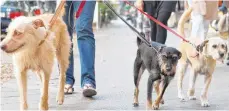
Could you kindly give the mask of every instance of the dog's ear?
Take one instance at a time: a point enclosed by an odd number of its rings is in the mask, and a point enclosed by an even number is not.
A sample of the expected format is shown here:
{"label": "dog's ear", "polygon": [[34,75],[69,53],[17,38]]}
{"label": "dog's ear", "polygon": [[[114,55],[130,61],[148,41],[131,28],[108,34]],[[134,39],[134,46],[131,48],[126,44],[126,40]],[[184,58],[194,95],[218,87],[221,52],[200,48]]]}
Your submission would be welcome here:
{"label": "dog's ear", "polygon": [[40,27],[45,27],[43,20],[39,19],[37,19],[32,22],[35,29],[39,28]]}
{"label": "dog's ear", "polygon": [[196,50],[199,52],[202,52],[203,51],[203,47],[205,47],[205,46],[209,41],[210,40],[205,40],[204,42],[197,46]]}
{"label": "dog's ear", "polygon": [[158,50],[159,52],[163,52],[162,51],[165,46],[160,46]]}
{"label": "dog's ear", "polygon": [[178,58],[179,60],[182,56],[182,54],[179,50],[178,52]]}

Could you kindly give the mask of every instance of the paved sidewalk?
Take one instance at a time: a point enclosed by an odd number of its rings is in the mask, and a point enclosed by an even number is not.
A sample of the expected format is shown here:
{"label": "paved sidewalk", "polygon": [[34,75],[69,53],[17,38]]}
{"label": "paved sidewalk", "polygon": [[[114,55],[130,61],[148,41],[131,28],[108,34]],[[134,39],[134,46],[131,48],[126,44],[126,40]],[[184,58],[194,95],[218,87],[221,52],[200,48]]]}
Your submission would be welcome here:
{"label": "paved sidewalk", "polygon": [[[98,110],[145,110],[146,104],[146,89],[147,77],[148,75],[146,71],[143,76],[140,84],[139,107],[135,108],[132,106],[134,86],[133,79],[133,63],[135,58],[137,46],[136,43],[136,37],[134,33],[123,23],[119,19],[116,21],[112,21],[112,24],[107,28],[95,32],[96,40],[96,64],[95,62],[96,73],[97,87],[98,95],[91,99],[86,98],[82,96],[80,86],[80,70],[78,50],[75,45],[75,71],[76,83],[74,87],[75,91],[73,95],[66,95],[64,104],[60,106],[56,103],[55,99],[57,92],[58,75],[57,64],[55,66],[51,77],[49,93],[49,106],[51,110]],[[184,109],[199,110],[229,110],[229,97],[228,99],[229,85],[228,76],[229,68],[225,65],[218,65],[213,76],[212,84],[211,84],[209,92],[209,101],[211,105],[210,107],[206,108],[201,107],[199,98],[201,89],[203,86],[203,76],[199,76],[197,80],[196,87],[196,92],[197,100],[195,101],[180,102],[177,96],[176,78],[173,80],[166,91],[164,96],[165,100],[165,104],[160,107],[160,109],[165,110],[180,110]],[[17,84],[15,79],[11,79],[11,80],[1,85],[1,110],[19,110],[19,97]],[[29,72],[28,89],[28,101],[29,109],[38,109],[38,105],[40,98],[40,81],[34,73]],[[170,33],[168,33],[167,45],[177,47],[180,41],[179,38]],[[187,91],[188,85],[188,76],[186,76],[184,82],[185,82],[184,86],[186,92]],[[4,56],[3,59],[7,61],[10,60],[8,56]],[[156,98],[155,94],[153,91],[153,100]]]}

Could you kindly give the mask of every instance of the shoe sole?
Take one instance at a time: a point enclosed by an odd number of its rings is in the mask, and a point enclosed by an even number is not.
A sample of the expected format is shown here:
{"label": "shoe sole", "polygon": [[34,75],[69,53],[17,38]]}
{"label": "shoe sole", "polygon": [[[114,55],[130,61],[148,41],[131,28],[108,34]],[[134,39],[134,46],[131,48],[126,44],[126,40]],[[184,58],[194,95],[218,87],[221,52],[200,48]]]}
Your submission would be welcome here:
{"label": "shoe sole", "polygon": [[84,90],[83,91],[83,95],[86,97],[91,97],[97,94],[97,92],[95,90],[91,89],[86,89]]}

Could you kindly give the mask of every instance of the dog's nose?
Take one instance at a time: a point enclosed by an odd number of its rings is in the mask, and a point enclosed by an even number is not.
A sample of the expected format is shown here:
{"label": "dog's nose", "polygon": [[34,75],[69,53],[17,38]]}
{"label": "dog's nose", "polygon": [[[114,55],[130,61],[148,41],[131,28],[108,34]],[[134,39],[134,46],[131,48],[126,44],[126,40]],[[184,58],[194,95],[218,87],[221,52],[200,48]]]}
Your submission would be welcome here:
{"label": "dog's nose", "polygon": [[224,53],[218,54],[220,55],[220,57],[224,57]]}
{"label": "dog's nose", "polygon": [[1,45],[1,49],[4,50],[8,47],[5,45]]}
{"label": "dog's nose", "polygon": [[168,72],[171,71],[171,67],[166,67],[166,71]]}

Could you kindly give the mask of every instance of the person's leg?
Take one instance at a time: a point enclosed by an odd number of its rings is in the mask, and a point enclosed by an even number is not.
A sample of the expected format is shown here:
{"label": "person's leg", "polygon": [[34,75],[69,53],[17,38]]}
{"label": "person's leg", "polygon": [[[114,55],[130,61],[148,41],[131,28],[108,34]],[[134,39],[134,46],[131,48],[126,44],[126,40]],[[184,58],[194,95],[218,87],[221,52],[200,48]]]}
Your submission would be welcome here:
{"label": "person's leg", "polygon": [[[83,89],[85,85],[89,84],[92,86],[90,87],[96,88],[95,73],[94,67],[95,57],[95,41],[92,27],[94,12],[96,1],[87,1],[81,14],[77,20],[76,21],[76,29],[78,45],[79,52],[80,56],[81,70],[81,86]],[[78,9],[79,8],[75,9],[78,10]],[[74,7],[76,7],[75,5]]]}
{"label": "person's leg", "polygon": [[[167,36],[167,30],[159,25],[156,25],[157,30],[156,37],[156,42],[160,43],[165,44]],[[157,21],[158,20],[164,24],[167,25],[167,22],[171,14],[171,12],[170,12],[162,11],[164,12],[159,12],[158,15]]]}
{"label": "person's leg", "polygon": [[[155,12],[156,9],[154,7],[152,2],[155,2],[153,1],[144,1],[144,11],[148,13],[150,16],[154,17],[156,16],[154,16]],[[151,37],[151,41],[156,41],[156,31],[157,33],[156,28],[156,23],[154,21],[150,20],[150,23],[151,27],[150,25],[151,29],[150,35]]]}
{"label": "person's leg", "polygon": [[[64,15],[63,19],[67,25],[67,27],[69,34],[71,38],[70,39],[72,43],[73,33],[73,29],[71,28],[75,25],[71,25],[74,24],[74,16],[70,16],[73,15],[74,12],[73,7],[69,6],[72,4],[72,1],[66,1],[65,12],[65,17]],[[66,73],[66,84],[70,85],[71,87],[73,86],[75,81],[74,74],[74,61],[73,52],[72,47],[73,49],[73,44],[71,44],[71,49],[69,61],[70,63],[69,62],[69,67]]]}
{"label": "person's leg", "polygon": [[210,21],[209,20],[205,20],[203,21],[204,29],[204,39],[208,38],[207,37],[207,35],[209,28]]}
{"label": "person's leg", "polygon": [[191,18],[192,16],[192,27],[191,36],[190,37],[192,38],[196,38],[197,37],[201,39],[201,41],[204,40],[204,27],[203,20],[204,22],[203,18],[204,19],[202,15],[198,14],[192,14]]}
{"label": "person's leg", "polygon": [[151,35],[151,41],[156,41],[156,36],[157,32],[156,23],[154,21],[150,20],[151,30],[150,37]]}

